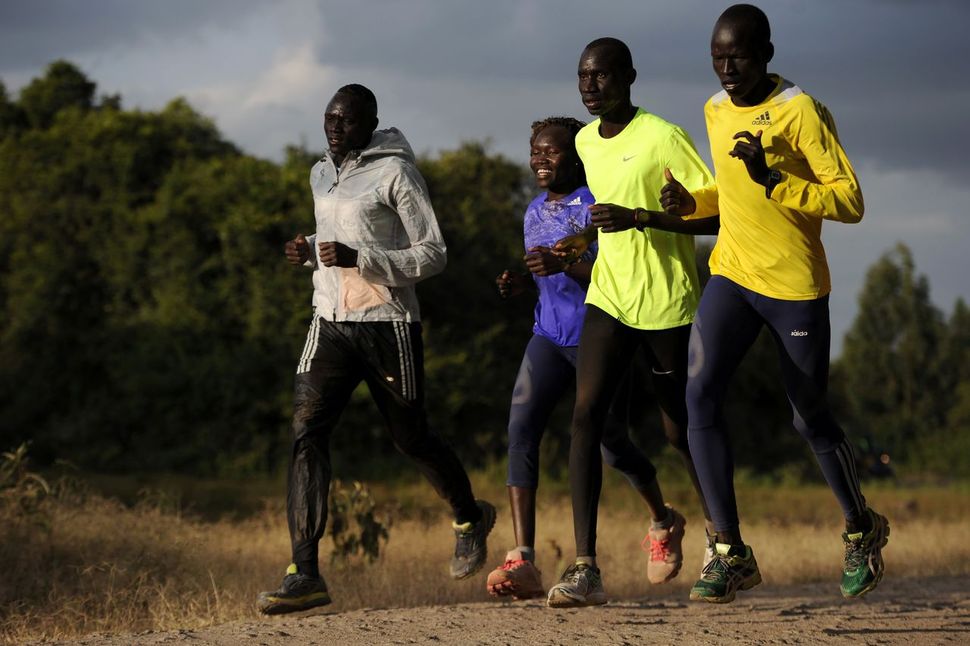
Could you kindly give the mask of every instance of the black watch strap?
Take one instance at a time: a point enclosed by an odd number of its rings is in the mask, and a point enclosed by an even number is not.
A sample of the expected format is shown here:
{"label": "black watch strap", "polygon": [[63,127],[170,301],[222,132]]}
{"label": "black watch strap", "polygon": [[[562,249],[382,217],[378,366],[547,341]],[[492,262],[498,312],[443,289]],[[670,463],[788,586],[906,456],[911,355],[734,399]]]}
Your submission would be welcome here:
{"label": "black watch strap", "polygon": [[781,182],[782,178],[781,172],[775,169],[769,169],[767,182],[765,186],[766,193],[766,197],[770,198],[773,190],[777,184]]}
{"label": "black watch strap", "polygon": [[642,212],[646,213],[646,210],[640,207],[634,208],[634,226],[637,230],[642,232],[647,226],[647,221],[641,221],[640,214]]}

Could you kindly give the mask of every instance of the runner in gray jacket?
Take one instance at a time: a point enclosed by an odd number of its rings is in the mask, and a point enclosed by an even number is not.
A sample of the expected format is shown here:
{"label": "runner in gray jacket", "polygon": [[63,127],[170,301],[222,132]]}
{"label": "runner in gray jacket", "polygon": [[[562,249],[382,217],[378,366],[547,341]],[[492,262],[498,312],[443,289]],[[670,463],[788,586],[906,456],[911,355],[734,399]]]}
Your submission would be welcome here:
{"label": "runner in gray jacket", "polygon": [[318,565],[318,545],[326,524],[331,473],[329,437],[357,384],[365,380],[397,448],[414,462],[453,511],[456,546],[450,569],[453,578],[466,578],[481,568],[487,553],[486,538],[495,521],[495,508],[487,502],[475,500],[465,471],[454,452],[428,428],[424,406],[423,351],[419,308],[413,284],[444,270],[446,250],[424,182],[415,164],[413,151],[397,129],[377,130],[377,105],[373,93],[360,84],[341,87],[326,108],[325,129],[329,150],[310,172],[316,224],[315,234],[287,241],[284,250],[289,262],[313,267],[313,318],[296,374],[293,424],[294,440],[289,472],[287,508],[293,560],[278,590],[259,594],[258,607],[266,614],[293,612],[327,604],[331,601]]}

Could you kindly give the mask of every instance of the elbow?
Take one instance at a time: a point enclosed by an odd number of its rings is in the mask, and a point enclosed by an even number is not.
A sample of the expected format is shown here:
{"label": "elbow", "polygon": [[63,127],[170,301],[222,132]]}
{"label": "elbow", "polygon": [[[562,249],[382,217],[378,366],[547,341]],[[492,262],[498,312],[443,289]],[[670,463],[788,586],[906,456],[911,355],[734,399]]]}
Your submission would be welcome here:
{"label": "elbow", "polygon": [[863,217],[865,208],[862,193],[857,189],[850,191],[841,191],[835,194],[827,209],[828,213],[823,218],[837,221],[842,223],[853,224],[860,222]]}
{"label": "elbow", "polygon": [[863,217],[865,209],[864,202],[861,194],[860,193],[856,199],[851,201],[849,207],[847,216],[844,222],[851,224],[859,223]]}
{"label": "elbow", "polygon": [[446,267],[447,263],[447,252],[443,244],[439,247],[433,247],[428,255],[428,260],[423,271],[424,277],[430,277],[442,273]]}

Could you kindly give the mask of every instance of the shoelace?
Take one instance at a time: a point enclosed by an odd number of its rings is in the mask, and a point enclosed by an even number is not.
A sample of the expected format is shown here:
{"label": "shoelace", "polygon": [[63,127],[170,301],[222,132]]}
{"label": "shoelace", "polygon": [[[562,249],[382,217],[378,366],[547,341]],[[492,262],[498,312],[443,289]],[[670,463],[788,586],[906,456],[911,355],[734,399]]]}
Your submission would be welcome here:
{"label": "shoelace", "polygon": [[527,561],[523,559],[519,559],[517,560],[506,560],[504,564],[501,567],[502,570],[508,571],[525,564]]}
{"label": "shoelace", "polygon": [[591,569],[587,566],[575,565],[571,565],[566,571],[563,576],[563,580],[567,580],[571,583],[578,583],[584,575],[585,571]]}
{"label": "shoelace", "polygon": [[455,555],[459,557],[468,556],[472,551],[475,545],[475,533],[471,529],[464,531],[456,529],[456,540]]}
{"label": "shoelace", "polygon": [[847,541],[845,549],[845,564],[848,569],[856,569],[862,566],[867,561],[868,555],[864,540],[860,539],[856,541]]}
{"label": "shoelace", "polygon": [[701,579],[705,581],[716,581],[724,577],[729,568],[728,560],[730,557],[724,556],[716,553],[714,557],[702,571]]}
{"label": "shoelace", "polygon": [[649,547],[651,561],[665,561],[670,552],[668,545],[669,539],[666,538],[661,540],[650,539],[650,549]]}

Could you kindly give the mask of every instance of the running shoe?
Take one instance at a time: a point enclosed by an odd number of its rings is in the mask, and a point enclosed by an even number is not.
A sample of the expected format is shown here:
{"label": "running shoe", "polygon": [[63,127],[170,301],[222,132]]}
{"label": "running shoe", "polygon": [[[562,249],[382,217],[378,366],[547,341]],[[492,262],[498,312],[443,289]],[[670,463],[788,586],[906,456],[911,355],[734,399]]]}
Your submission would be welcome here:
{"label": "running shoe", "polygon": [[453,521],[452,525],[456,536],[455,552],[450,564],[451,576],[455,579],[463,579],[472,575],[481,569],[487,556],[487,537],[494,525],[496,517],[496,510],[492,504],[478,499],[477,504],[482,513],[481,519],[475,523],[467,522],[459,525]]}
{"label": "running shoe", "polygon": [[762,579],[752,550],[748,545],[734,546],[716,542],[714,559],[705,567],[699,580],[695,583],[690,592],[690,599],[718,603],[728,603],[734,600],[738,590],[747,590],[761,583]]}
{"label": "running shoe", "polygon": [[507,553],[504,564],[493,570],[487,577],[487,591],[494,596],[510,596],[516,600],[529,599],[544,596],[545,592],[541,580],[541,573],[531,560],[524,559],[520,550],[514,550]]}
{"label": "running shoe", "polygon": [[868,533],[843,533],[842,537],[845,544],[844,566],[841,582],[841,592],[844,597],[861,597],[876,587],[882,578],[884,571],[884,563],[881,552],[882,548],[886,546],[890,532],[889,524],[885,517],[867,508],[866,512],[871,518],[872,527]]}
{"label": "running shoe", "polygon": [[706,541],[702,566],[702,572],[715,557],[716,550],[715,546],[716,542],[716,535],[709,534],[705,526],[705,537]]}
{"label": "running shoe", "polygon": [[648,552],[650,556],[647,567],[647,578],[651,584],[661,584],[667,582],[676,577],[680,570],[683,562],[682,542],[684,537],[686,521],[683,515],[668,505],[667,508],[672,519],[671,527],[661,528],[651,528],[641,543],[641,548]]}
{"label": "running shoe", "polygon": [[322,577],[314,577],[298,572],[295,564],[289,564],[279,590],[261,592],[258,597],[257,606],[261,613],[271,615],[302,611],[316,607],[330,604],[331,600],[325,582]]}
{"label": "running shoe", "polygon": [[557,584],[550,589],[547,602],[550,607],[575,607],[601,605],[608,601],[602,583],[599,568],[583,563],[577,563],[566,568]]}

